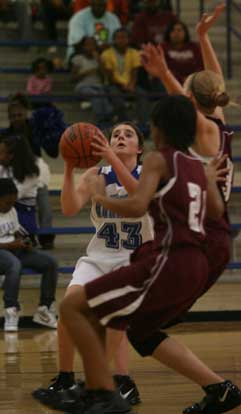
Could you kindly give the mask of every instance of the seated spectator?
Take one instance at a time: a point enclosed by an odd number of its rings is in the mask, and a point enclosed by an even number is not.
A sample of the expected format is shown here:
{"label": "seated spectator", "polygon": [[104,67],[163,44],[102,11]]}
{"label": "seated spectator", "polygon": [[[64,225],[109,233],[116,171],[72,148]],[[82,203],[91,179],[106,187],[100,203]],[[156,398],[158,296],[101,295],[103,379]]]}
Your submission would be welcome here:
{"label": "seated spectator", "polygon": [[[47,59],[43,58],[37,58],[32,64],[32,71],[33,75],[28,78],[27,85],[27,92],[30,96],[47,95],[51,95],[52,91],[52,78],[48,74],[52,72],[53,68],[52,62]],[[47,99],[46,102],[42,101],[39,103],[34,103],[34,108],[44,106],[49,103]]]}
{"label": "seated spectator", "polygon": [[[47,35],[48,40],[55,42],[59,41],[58,40],[58,33],[57,29],[56,24],[58,20],[69,20],[73,13],[72,0],[41,0],[42,10],[42,17],[45,28]],[[49,48],[49,53],[56,53],[57,49],[55,45]]]}
{"label": "seated spectator", "polygon": [[21,272],[23,267],[31,268],[36,271],[42,273],[40,292],[40,299],[38,308],[33,318],[34,322],[53,328],[57,328],[57,322],[54,308],[55,294],[58,275],[57,272],[57,264],[54,258],[33,248],[30,239],[22,236],[20,224],[14,206],[17,199],[18,189],[12,180],[8,178],[0,178],[0,272],[5,275],[4,286],[4,293],[3,297],[5,310],[5,316],[4,331],[18,331],[18,326],[20,305],[18,301]]}
{"label": "seated spectator", "polygon": [[[96,117],[96,122],[100,128],[104,129],[110,123],[113,111],[109,101],[107,97],[102,95],[106,93],[103,83],[103,77],[100,68],[100,59],[95,38],[85,36],[80,43],[75,46],[77,52],[71,60],[72,79],[76,84],[74,89],[76,94],[83,95],[82,99],[85,101],[90,101]],[[98,96],[91,96],[96,95]]]}
{"label": "seated spectator", "polygon": [[[127,0],[107,0],[106,10],[115,14],[118,16],[120,21],[122,25],[126,25],[129,19],[129,1]],[[74,11],[75,13],[81,10],[86,7],[90,6],[91,0],[74,0],[74,5],[73,3]]]}
{"label": "seated spectator", "polygon": [[[8,115],[10,124],[8,129],[5,132],[10,135],[22,134],[27,140],[35,156],[39,158],[42,156],[42,149],[51,157],[55,159],[58,155],[58,146],[59,140],[66,127],[62,112],[53,106],[43,108],[33,111],[32,116],[28,117],[29,102],[23,94],[17,94],[12,96],[8,105]],[[48,193],[49,167],[42,159],[41,163],[43,168],[44,174],[40,174],[45,178],[39,184],[37,194],[38,220],[39,218],[39,228],[52,227],[52,211]],[[54,234],[45,234],[39,236],[39,241],[42,247],[48,249],[53,247]]]}
{"label": "seated spectator", "polygon": [[166,61],[170,70],[179,82],[182,83],[185,81],[186,77],[192,73],[203,70],[204,67],[200,48],[199,44],[190,40],[189,32],[187,27],[184,23],[180,22],[176,22],[170,24],[167,28],[164,37],[164,42],[162,45],[165,56]]}
{"label": "seated spectator", "polygon": [[68,33],[68,44],[67,57],[69,58],[73,52],[73,46],[81,40],[85,36],[93,36],[96,40],[99,48],[103,49],[107,47],[111,43],[113,35],[116,29],[120,28],[120,22],[117,16],[111,13],[106,10],[107,0],[91,0],[90,6],[78,12],[70,19]]}
{"label": "seated spectator", "polygon": [[4,20],[6,21],[14,19],[18,22],[19,35],[18,39],[22,41],[30,41],[32,38],[32,26],[31,17],[29,11],[29,3],[25,0],[0,0],[0,20]]}
{"label": "seated spectator", "polygon": [[166,28],[169,23],[177,21],[177,17],[169,10],[162,10],[160,4],[160,0],[144,0],[143,5],[143,11],[136,15],[134,19],[132,28],[131,33],[131,44],[139,48],[140,48],[142,44],[149,43],[149,42],[157,44],[163,40],[163,34]]}
{"label": "seated spectator", "polygon": [[129,46],[129,34],[125,28],[121,28],[116,30],[113,37],[113,46],[104,51],[101,56],[103,67],[108,83],[108,89],[111,95],[110,96],[111,102],[114,108],[114,112],[120,122],[124,121],[129,119],[125,102],[127,97],[135,100],[136,104],[136,112],[137,120],[141,125],[146,124],[148,117],[148,105],[146,96],[144,95],[144,91],[136,86],[137,73],[138,69],[141,65],[139,51],[130,47]]}
{"label": "seated spectator", "polygon": [[35,245],[35,234],[37,229],[36,216],[36,201],[40,169],[36,158],[32,152],[28,143],[24,137],[19,135],[11,136],[3,133],[0,137],[0,178],[9,178],[13,179],[18,190],[18,198],[15,205],[18,215],[19,221],[21,225],[29,235]]}

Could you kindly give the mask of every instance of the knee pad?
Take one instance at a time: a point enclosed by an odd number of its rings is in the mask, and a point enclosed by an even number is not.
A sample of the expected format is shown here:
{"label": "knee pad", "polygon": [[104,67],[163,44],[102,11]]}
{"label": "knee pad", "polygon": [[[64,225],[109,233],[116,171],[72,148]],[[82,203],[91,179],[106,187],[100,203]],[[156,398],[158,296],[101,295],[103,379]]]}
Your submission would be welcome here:
{"label": "knee pad", "polygon": [[131,330],[127,330],[127,336],[129,341],[133,347],[137,352],[137,353],[143,357],[151,356],[160,343],[165,340],[169,336],[163,331],[157,331],[152,334],[143,340],[137,339],[134,334]]}

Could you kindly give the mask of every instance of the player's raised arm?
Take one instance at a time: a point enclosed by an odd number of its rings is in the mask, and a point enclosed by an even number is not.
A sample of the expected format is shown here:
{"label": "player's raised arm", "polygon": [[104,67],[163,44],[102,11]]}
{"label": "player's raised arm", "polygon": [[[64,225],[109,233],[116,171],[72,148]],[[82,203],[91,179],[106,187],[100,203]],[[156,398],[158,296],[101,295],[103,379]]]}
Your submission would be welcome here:
{"label": "player's raised arm", "polygon": [[196,27],[196,31],[198,35],[205,69],[211,70],[216,73],[220,75],[223,80],[223,74],[221,66],[219,62],[215,51],[209,38],[208,33],[211,27],[213,27],[219,17],[225,8],[225,3],[221,3],[217,5],[213,13],[214,14],[208,14],[204,13]]}
{"label": "player's raised arm", "polygon": [[[178,94],[187,95],[191,99],[192,92],[190,86],[193,82],[192,79],[195,74],[190,75],[187,80],[189,87],[189,91],[185,86],[185,88],[178,82],[168,68],[166,63],[164,54],[161,46],[154,46],[149,44],[149,45],[143,47],[142,57],[143,65],[147,72],[156,77],[159,77],[165,86],[169,94]],[[219,137],[218,128],[213,123],[205,117],[199,109],[197,104],[195,101],[195,105],[197,109],[197,124],[195,148],[200,154],[205,154],[208,156],[216,156],[219,148]]]}
{"label": "player's raised arm", "polygon": [[144,160],[142,174],[135,193],[131,196],[127,198],[123,199],[117,199],[109,198],[105,196],[98,194],[94,195],[94,200],[102,205],[106,208],[111,210],[123,216],[128,217],[140,217],[144,215],[148,209],[149,204],[157,189],[159,183],[161,179],[166,177],[167,172],[167,168],[166,163],[161,154],[157,152],[152,152],[147,155]]}
{"label": "player's raised arm", "polygon": [[138,184],[138,180],[134,177],[133,177],[128,169],[125,165],[113,150],[109,142],[105,136],[97,135],[92,142],[93,154],[99,156],[112,166],[121,184],[125,187],[126,191],[130,194],[134,192]]}
{"label": "player's raised arm", "polygon": [[[219,17],[222,13],[225,8],[225,4],[223,2],[216,6],[213,14],[203,14],[202,18],[198,23],[196,27],[196,31],[198,35],[205,70],[210,70],[214,72],[220,76],[220,81],[224,83],[224,78],[222,68],[218,60],[217,55],[213,47],[208,34],[209,30],[213,27]],[[221,118],[223,122],[225,121],[223,111],[219,106],[215,111],[215,115],[220,118]]]}
{"label": "player's raised arm", "polygon": [[[85,206],[85,204],[89,201],[90,197],[90,193],[88,187],[86,183],[86,178],[92,175],[97,175],[98,168],[94,167],[90,168],[81,175],[77,186],[75,185],[74,178],[74,167],[71,163],[65,162],[64,165],[64,170],[63,185],[61,193],[61,207],[63,214],[68,216],[72,216],[78,213],[81,208]],[[98,179],[103,181],[103,177],[98,177]]]}
{"label": "player's raised arm", "polygon": [[165,87],[169,94],[186,94],[182,86],[178,81],[173,75],[169,69],[167,65],[163,50],[161,46],[155,46],[151,44],[143,45],[141,56],[143,66],[148,73],[154,77],[160,78]]}
{"label": "player's raised arm", "polygon": [[[134,122],[122,122],[113,126],[108,140],[103,134],[95,137],[92,143],[93,154],[104,159],[107,163],[111,165],[116,175],[119,182],[126,190],[130,195],[134,192],[137,186],[138,180],[137,175],[139,176],[139,158],[142,154],[144,142],[144,136]],[[136,169],[138,169],[138,174],[134,174]]]}

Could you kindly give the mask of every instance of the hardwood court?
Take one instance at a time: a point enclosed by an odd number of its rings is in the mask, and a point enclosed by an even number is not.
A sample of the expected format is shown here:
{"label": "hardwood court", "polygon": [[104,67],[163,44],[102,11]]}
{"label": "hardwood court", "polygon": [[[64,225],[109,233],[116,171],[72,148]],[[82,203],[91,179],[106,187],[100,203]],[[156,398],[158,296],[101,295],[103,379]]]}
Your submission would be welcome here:
{"label": "hardwood court", "polygon": [[[57,370],[56,359],[56,332],[45,330],[38,329],[34,330],[23,330],[16,334],[8,334],[0,333],[0,414],[46,414],[55,412],[41,405],[31,398],[31,391],[37,387],[48,384],[49,380],[55,376]],[[134,410],[140,414],[172,414],[181,413],[183,408],[191,403],[200,399],[203,395],[199,387],[163,366],[150,359],[140,359],[132,349],[130,353],[131,367],[131,372],[139,387],[143,403]],[[211,367],[226,378],[229,378],[241,386],[241,331],[239,323],[198,323],[181,325],[169,331],[175,336],[190,347],[196,353]],[[82,372],[81,362],[76,360],[76,368],[78,372]],[[241,414],[241,407],[234,410],[235,414]]]}

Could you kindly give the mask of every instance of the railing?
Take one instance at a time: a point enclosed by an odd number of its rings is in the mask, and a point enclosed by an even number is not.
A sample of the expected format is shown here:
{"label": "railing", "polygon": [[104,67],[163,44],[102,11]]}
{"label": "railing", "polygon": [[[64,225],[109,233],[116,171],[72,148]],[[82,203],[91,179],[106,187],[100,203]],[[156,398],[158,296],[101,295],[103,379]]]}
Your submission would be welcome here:
{"label": "railing", "polygon": [[[234,35],[241,41],[241,32],[234,28],[232,20],[232,14],[233,10],[238,13],[240,14],[240,20],[241,18],[241,5],[237,4],[234,0],[226,0],[226,15],[227,45],[227,75],[228,79],[232,78],[232,35]],[[241,47],[241,42],[240,44]]]}
{"label": "railing", "polygon": [[[240,21],[241,19],[241,5],[234,0],[226,0],[226,42],[227,70],[227,75],[228,79],[232,79],[232,37],[233,35],[241,41],[241,34],[240,27],[235,29],[233,22],[232,16],[234,11],[240,14]],[[178,18],[181,18],[181,4],[182,4],[181,0],[176,0],[174,8]],[[197,7],[199,7],[199,11],[200,17],[205,10],[205,4],[204,0],[199,0]]]}
{"label": "railing", "polygon": [[[181,19],[181,5],[182,1],[180,0],[176,0],[174,8],[175,10],[175,12],[179,19],[180,17]],[[205,9],[204,0],[199,0],[199,2],[197,6],[199,9],[199,16],[201,17],[204,12]]]}

